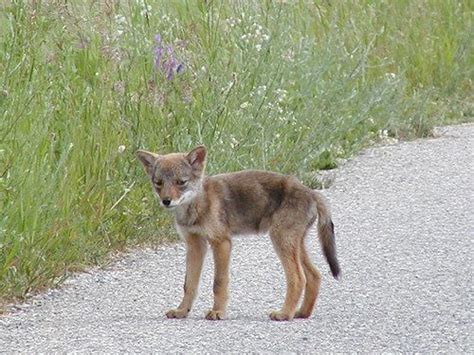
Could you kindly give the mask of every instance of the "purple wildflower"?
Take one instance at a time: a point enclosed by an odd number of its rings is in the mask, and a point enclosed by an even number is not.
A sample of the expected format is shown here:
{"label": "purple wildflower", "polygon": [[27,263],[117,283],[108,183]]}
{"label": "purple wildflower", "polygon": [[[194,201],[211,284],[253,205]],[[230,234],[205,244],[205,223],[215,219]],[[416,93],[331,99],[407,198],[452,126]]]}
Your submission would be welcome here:
{"label": "purple wildflower", "polygon": [[184,64],[179,62],[176,57],[173,46],[169,45],[164,45],[160,34],[157,34],[155,37],[156,46],[154,50],[155,57],[154,59],[155,67],[157,71],[162,71],[168,80],[172,80],[175,73],[180,73],[184,71]]}
{"label": "purple wildflower", "polygon": [[183,63],[180,63],[176,69],[176,71],[178,74],[184,71],[185,69],[185,67]]}
{"label": "purple wildflower", "polygon": [[162,48],[158,47],[155,50],[155,68],[158,69],[159,69],[161,63],[161,59],[163,54],[163,52]]}

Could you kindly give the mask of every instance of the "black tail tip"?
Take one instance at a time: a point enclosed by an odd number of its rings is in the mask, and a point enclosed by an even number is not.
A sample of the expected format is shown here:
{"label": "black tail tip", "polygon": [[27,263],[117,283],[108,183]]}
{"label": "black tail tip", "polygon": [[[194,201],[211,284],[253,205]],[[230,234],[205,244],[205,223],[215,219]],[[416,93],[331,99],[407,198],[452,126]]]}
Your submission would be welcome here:
{"label": "black tail tip", "polygon": [[335,279],[338,279],[340,275],[340,268],[335,249],[335,244],[331,244],[330,247],[325,247],[324,250],[324,254],[330,268],[331,273]]}
{"label": "black tail tip", "polygon": [[330,267],[331,273],[335,279],[339,280],[340,278],[340,274],[341,274],[339,265],[338,264],[334,265],[331,265],[330,263]]}

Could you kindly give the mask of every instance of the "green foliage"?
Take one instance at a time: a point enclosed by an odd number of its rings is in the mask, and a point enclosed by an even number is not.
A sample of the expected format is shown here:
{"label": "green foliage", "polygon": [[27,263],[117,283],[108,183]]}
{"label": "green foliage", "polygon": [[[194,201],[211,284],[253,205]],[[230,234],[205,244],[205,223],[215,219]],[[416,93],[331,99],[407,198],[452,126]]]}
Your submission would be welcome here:
{"label": "green foliage", "polygon": [[[103,261],[108,251],[174,237],[169,217],[159,212],[144,174],[133,153],[140,148],[163,152],[186,150],[202,142],[210,148],[209,173],[252,168],[267,169],[300,175],[305,181],[312,171],[336,167],[338,159],[350,156],[368,144],[388,137],[407,138],[429,135],[433,125],[472,120],[473,49],[471,45],[473,2],[448,0],[327,2],[289,1],[180,1],[74,2],[52,1],[30,2],[16,0],[0,5],[0,274],[0,297],[24,297],[29,291],[54,284],[72,270]],[[159,52],[161,61],[155,64]]]}

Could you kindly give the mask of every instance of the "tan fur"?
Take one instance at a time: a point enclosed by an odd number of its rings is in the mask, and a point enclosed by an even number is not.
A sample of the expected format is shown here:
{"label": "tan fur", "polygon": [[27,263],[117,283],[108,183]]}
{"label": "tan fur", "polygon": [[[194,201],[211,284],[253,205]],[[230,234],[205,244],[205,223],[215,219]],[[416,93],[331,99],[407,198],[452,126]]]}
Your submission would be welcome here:
{"label": "tan fur", "polygon": [[[285,273],[287,282],[286,296],[282,309],[271,313],[270,318],[274,320],[290,320],[294,318],[308,318],[311,314],[319,292],[321,280],[321,274],[309,259],[304,240],[312,224],[318,219],[318,232],[323,251],[335,278],[339,275],[339,267],[336,254],[333,226],[328,207],[322,195],[306,187],[294,177],[263,171],[246,171],[210,176],[204,176],[207,150],[201,145],[190,152],[161,155],[139,150],[137,155],[151,179],[155,191],[163,206],[173,211],[178,231],[185,241],[187,246],[186,271],[183,300],[177,309],[170,310],[166,314],[168,318],[185,318],[190,311],[197,292],[203,262],[208,243],[211,247],[215,263],[214,294],[214,307],[206,314],[206,319],[213,320],[224,319],[228,301],[229,267],[232,235],[268,232]],[[298,303],[303,294],[302,306],[297,311]]]}

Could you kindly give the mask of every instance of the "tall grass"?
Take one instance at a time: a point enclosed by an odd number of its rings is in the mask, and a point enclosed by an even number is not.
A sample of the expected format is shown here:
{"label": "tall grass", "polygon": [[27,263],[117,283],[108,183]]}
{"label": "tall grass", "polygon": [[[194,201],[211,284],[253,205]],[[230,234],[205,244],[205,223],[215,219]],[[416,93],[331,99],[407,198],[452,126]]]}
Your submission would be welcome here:
{"label": "tall grass", "polygon": [[102,261],[109,251],[144,242],[157,242],[174,237],[169,218],[158,210],[143,173],[133,154],[138,147],[163,152],[187,149],[204,142],[210,150],[209,173],[249,168],[270,169],[298,175],[310,184],[310,172],[337,166],[337,161],[386,136],[408,138],[429,135],[432,125],[472,120],[473,50],[472,2],[448,0],[416,1],[204,1],[129,1],[116,2],[12,1],[0,5],[0,259],[0,299],[22,298],[30,292],[59,282],[70,272]]}

